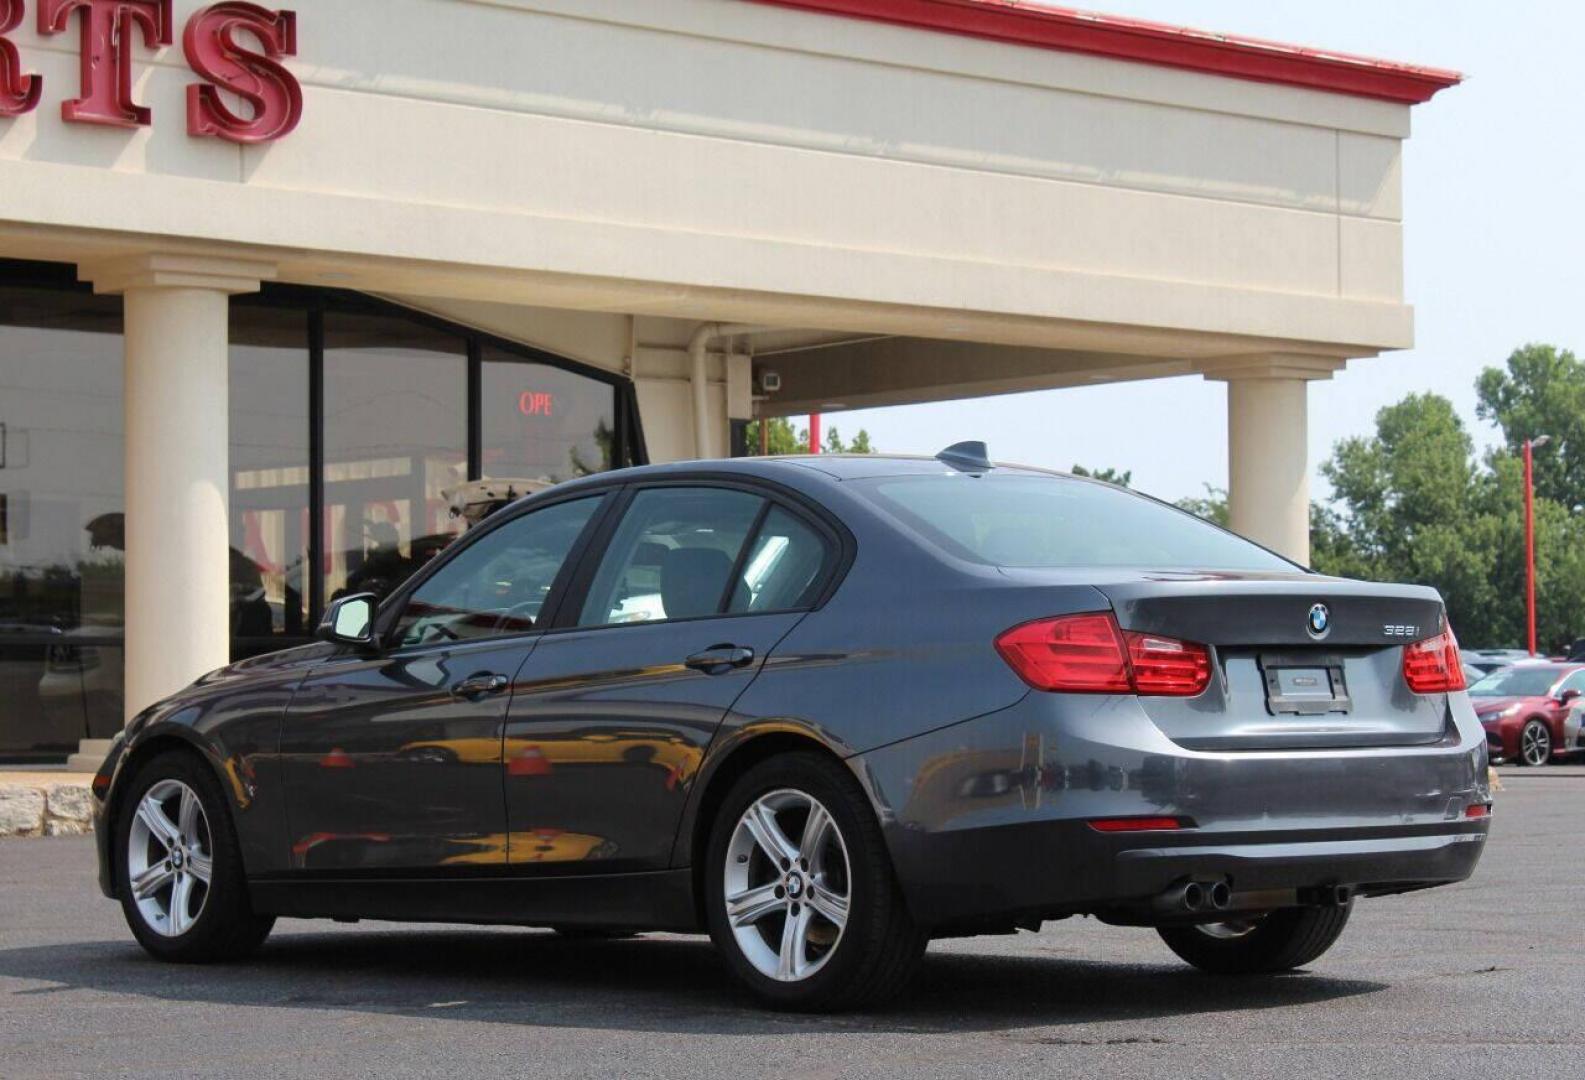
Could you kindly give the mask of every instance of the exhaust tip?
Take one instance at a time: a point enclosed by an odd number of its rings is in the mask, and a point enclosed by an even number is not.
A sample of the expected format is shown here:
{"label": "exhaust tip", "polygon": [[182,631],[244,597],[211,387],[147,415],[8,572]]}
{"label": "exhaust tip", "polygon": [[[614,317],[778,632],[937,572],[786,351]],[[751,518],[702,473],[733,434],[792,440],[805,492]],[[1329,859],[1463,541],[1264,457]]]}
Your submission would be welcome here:
{"label": "exhaust tip", "polygon": [[1205,891],[1198,882],[1190,882],[1183,887],[1183,903],[1186,910],[1193,911],[1198,911],[1202,909],[1205,903]]}
{"label": "exhaust tip", "polygon": [[1353,895],[1353,887],[1346,885],[1338,885],[1332,891],[1332,895],[1331,899],[1333,904],[1338,907],[1342,907],[1346,906],[1351,902]]}
{"label": "exhaust tip", "polygon": [[1208,893],[1210,905],[1217,910],[1225,910],[1230,906],[1232,897],[1230,886],[1226,881],[1218,881],[1211,886]]}

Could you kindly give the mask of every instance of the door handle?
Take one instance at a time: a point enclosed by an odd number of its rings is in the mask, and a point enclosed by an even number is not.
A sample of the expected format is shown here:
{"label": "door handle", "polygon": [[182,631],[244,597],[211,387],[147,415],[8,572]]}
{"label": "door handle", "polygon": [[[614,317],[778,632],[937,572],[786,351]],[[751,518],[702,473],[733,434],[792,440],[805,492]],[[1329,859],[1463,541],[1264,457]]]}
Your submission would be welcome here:
{"label": "door handle", "polygon": [[685,661],[685,666],[712,675],[721,674],[750,665],[756,656],[752,648],[724,644],[717,645],[688,657]]}
{"label": "door handle", "polygon": [[474,700],[506,691],[511,681],[506,675],[494,673],[479,673],[461,681],[452,688],[452,696]]}

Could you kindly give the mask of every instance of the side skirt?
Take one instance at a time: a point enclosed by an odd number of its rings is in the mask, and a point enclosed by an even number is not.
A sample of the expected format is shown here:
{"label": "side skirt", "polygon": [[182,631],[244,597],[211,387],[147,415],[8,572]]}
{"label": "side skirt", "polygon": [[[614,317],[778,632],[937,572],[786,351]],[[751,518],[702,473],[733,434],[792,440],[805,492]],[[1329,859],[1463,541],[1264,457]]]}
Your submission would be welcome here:
{"label": "side skirt", "polygon": [[422,879],[392,878],[251,880],[249,887],[254,911],[286,917],[497,924],[534,926],[561,925],[694,932],[699,930],[693,899],[691,869],[612,875],[517,878]]}

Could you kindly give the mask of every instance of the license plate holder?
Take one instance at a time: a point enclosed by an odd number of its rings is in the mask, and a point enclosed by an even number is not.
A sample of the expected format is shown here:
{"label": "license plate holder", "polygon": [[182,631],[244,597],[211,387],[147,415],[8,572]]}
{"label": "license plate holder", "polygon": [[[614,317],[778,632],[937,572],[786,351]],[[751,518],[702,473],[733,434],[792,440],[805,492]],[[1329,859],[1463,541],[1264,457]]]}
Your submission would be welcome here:
{"label": "license plate holder", "polygon": [[1328,655],[1265,654],[1258,659],[1265,686],[1268,710],[1274,715],[1314,716],[1350,712],[1351,700],[1347,690],[1344,665],[1341,657]]}

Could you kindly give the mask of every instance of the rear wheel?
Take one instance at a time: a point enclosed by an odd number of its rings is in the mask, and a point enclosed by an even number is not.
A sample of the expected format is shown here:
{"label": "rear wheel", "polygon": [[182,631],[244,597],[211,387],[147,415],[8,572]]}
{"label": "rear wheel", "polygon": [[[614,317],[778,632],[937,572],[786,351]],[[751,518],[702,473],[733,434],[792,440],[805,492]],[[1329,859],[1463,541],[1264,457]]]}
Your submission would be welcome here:
{"label": "rear wheel", "polygon": [[1161,938],[1179,957],[1203,971],[1226,975],[1272,973],[1300,968],[1316,960],[1334,944],[1349,920],[1353,903],[1340,907],[1283,909],[1260,916],[1217,923],[1157,928]]}
{"label": "rear wheel", "polygon": [[1536,718],[1527,721],[1521,732],[1519,750],[1519,761],[1522,766],[1536,767],[1548,764],[1551,758],[1552,746],[1551,732],[1543,720]]}
{"label": "rear wheel", "polygon": [[117,889],[127,921],[139,943],[156,958],[173,962],[202,963],[242,958],[254,951],[269,933],[275,920],[252,912],[242,862],[223,796],[214,774],[192,753],[173,751],[154,757],[139,770],[130,787],[117,824]]}
{"label": "rear wheel", "polygon": [[872,807],[852,777],[836,763],[817,754],[795,753],[773,758],[751,769],[732,787],[713,824],[706,857],[706,901],[710,934],[737,977],[764,1000],[784,1008],[815,1011],[874,1004],[896,995],[905,987],[929,940],[908,917]]}

